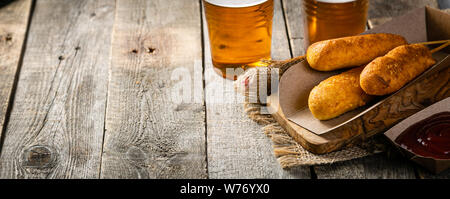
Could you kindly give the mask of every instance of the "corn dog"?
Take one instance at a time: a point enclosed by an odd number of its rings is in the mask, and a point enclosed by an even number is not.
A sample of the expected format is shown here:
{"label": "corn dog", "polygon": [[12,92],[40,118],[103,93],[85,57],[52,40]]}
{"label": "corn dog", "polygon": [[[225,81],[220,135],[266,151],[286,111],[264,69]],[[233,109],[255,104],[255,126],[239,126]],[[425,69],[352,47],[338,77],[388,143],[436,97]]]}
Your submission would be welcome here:
{"label": "corn dog", "polygon": [[331,77],[323,81],[318,85],[314,87],[310,93],[308,101],[308,106],[314,117],[320,120],[327,120],[338,116],[348,111],[364,105],[372,99],[372,96],[367,95],[361,88],[359,82],[360,74],[364,67],[359,67]]}
{"label": "corn dog", "polygon": [[384,55],[394,48],[398,46],[407,44],[407,41],[402,36],[391,34],[380,33],[378,34],[371,34],[354,36],[328,40],[317,42],[311,45],[307,50],[306,57],[309,64],[312,68],[321,71],[327,71],[364,65],[368,63],[377,57]]}
{"label": "corn dog", "polygon": [[360,84],[363,90],[370,95],[384,95],[392,93],[400,89],[400,88],[423,72],[437,62],[432,57],[431,53],[425,45],[413,44],[411,45],[405,45],[397,47],[384,56],[377,58],[367,65],[361,73]]}

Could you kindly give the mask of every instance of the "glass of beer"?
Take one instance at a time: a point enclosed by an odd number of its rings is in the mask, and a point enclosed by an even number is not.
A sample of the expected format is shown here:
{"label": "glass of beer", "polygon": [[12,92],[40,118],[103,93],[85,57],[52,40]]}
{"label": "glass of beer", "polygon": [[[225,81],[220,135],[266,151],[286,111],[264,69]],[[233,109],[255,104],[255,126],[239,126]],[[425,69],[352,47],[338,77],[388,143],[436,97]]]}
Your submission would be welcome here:
{"label": "glass of beer", "polygon": [[216,72],[227,78],[232,79],[236,78],[234,74],[231,77],[226,74],[226,68],[237,68],[247,66],[252,67],[267,66],[262,60],[269,60],[271,57],[271,44],[273,9],[273,0],[203,0],[208,28],[210,43],[210,47],[213,65]]}
{"label": "glass of beer", "polygon": [[304,26],[305,30],[304,32],[305,38],[305,48],[314,43],[319,41],[360,34],[366,30],[366,25],[368,9],[368,0],[304,0],[303,3]]}

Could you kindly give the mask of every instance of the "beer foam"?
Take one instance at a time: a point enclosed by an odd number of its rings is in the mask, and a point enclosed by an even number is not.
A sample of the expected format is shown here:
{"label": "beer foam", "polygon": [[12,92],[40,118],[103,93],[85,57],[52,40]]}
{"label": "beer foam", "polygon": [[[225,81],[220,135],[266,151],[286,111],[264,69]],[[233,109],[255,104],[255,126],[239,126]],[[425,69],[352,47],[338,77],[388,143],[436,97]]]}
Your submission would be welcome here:
{"label": "beer foam", "polygon": [[329,3],[347,3],[352,2],[357,0],[317,0],[318,2]]}
{"label": "beer foam", "polygon": [[204,0],[209,3],[217,6],[228,7],[234,8],[247,7],[258,5],[267,1],[269,0]]}

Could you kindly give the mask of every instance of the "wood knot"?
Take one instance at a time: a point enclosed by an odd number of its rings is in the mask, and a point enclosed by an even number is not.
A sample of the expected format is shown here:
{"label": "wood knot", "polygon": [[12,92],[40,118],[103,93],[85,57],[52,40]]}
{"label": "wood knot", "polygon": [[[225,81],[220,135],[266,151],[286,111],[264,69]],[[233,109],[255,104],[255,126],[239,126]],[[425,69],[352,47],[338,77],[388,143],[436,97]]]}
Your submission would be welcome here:
{"label": "wood knot", "polygon": [[9,42],[11,42],[13,38],[11,34],[9,33],[5,34],[7,35],[0,35],[0,41]]}
{"label": "wood knot", "polygon": [[62,56],[60,56],[57,58],[61,61],[65,59],[65,57],[61,55]]}
{"label": "wood knot", "polygon": [[152,54],[156,51],[156,49],[151,47],[148,47],[147,49],[147,53]]}
{"label": "wood knot", "polygon": [[[156,50],[156,48],[149,47],[145,49],[144,49],[146,53],[151,54],[153,54]],[[131,53],[136,54],[140,53],[138,52],[140,51],[136,49],[132,49],[131,52]]]}
{"label": "wood knot", "polygon": [[34,168],[41,169],[51,167],[56,158],[56,156],[52,149],[46,146],[35,145],[28,148],[23,151],[21,161],[22,159],[22,166],[26,168]]}
{"label": "wood knot", "polygon": [[12,41],[12,35],[11,34],[7,34],[5,38],[6,41],[9,42],[7,41]]}

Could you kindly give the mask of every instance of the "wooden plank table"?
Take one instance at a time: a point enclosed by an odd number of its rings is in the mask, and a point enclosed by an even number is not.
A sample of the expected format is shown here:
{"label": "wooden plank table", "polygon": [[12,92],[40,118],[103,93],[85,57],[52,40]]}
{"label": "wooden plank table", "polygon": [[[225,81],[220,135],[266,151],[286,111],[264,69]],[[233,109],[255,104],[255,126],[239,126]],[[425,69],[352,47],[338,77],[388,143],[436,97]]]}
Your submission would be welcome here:
{"label": "wooden plank table", "polygon": [[[232,81],[225,80],[213,72],[206,25],[201,0],[177,1],[155,0],[17,0],[0,4],[0,178],[351,178],[450,178],[450,171],[435,176],[396,154],[388,156],[381,154],[331,165],[304,167],[283,170],[274,157],[270,141],[262,131],[261,126],[247,118],[243,111],[242,104],[232,89]],[[301,0],[275,0],[275,11],[273,31],[273,59],[282,60],[303,54],[303,32]],[[370,0],[369,25],[375,26],[415,8],[424,6],[439,7],[438,0]],[[176,88],[187,88],[191,93],[180,93]]]}

